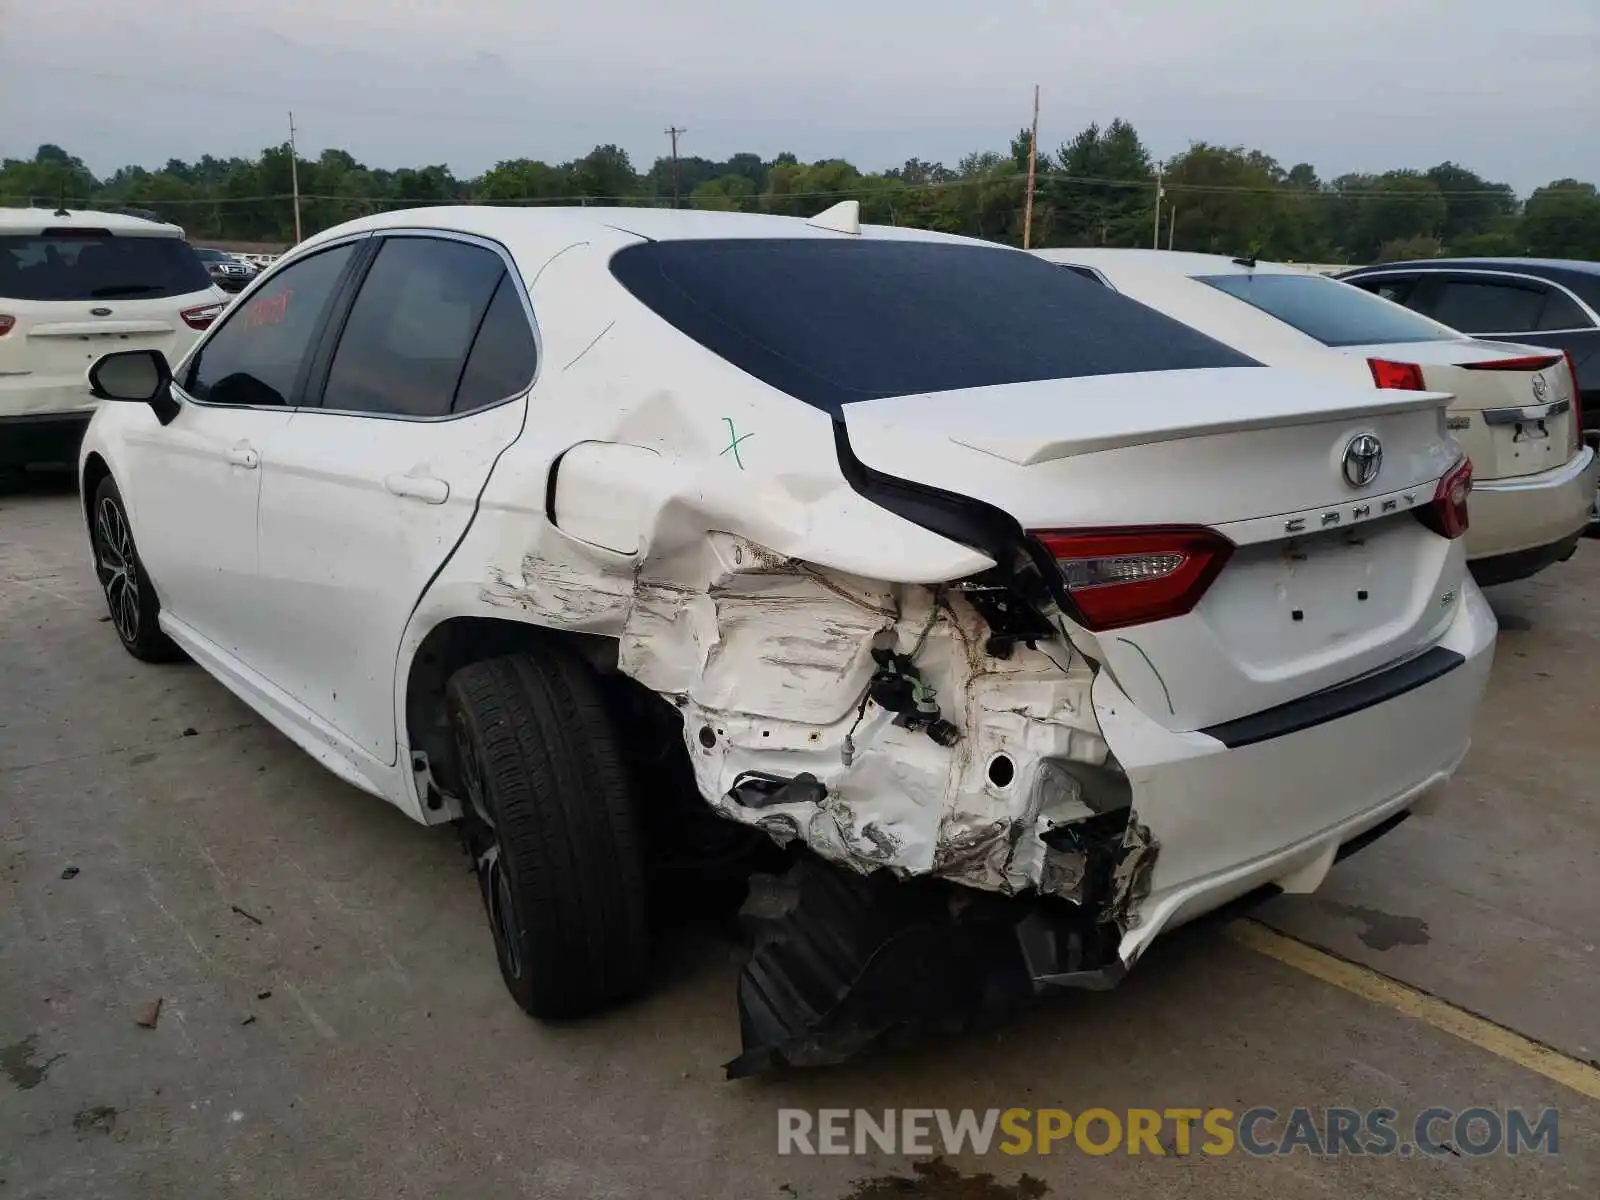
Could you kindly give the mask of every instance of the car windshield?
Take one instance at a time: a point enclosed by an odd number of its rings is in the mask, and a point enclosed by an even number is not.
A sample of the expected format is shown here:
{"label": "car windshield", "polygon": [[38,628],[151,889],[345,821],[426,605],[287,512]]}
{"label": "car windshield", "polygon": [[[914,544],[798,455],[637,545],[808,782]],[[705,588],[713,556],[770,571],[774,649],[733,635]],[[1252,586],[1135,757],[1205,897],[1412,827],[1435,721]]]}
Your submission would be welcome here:
{"label": "car windshield", "polygon": [[1244,273],[1196,277],[1203,283],[1235,297],[1331,347],[1446,340],[1450,336],[1431,321],[1351,285],[1312,274],[1264,273]]}
{"label": "car windshield", "polygon": [[1129,298],[1027,254],[1007,249],[919,240],[748,239],[656,241],[620,251],[610,268],[619,282],[656,314],[716,354],[771,386],[836,415],[847,402],[1079,376],[1210,367],[1256,366],[1255,361]]}
{"label": "car windshield", "polygon": [[204,261],[211,262],[228,261],[231,256],[219,250],[204,248],[196,248],[196,254]]}
{"label": "car windshield", "polygon": [[109,298],[163,298],[210,290],[211,282],[192,248],[176,237],[115,236],[103,229],[46,230],[36,235],[0,235],[0,297],[23,300],[64,301]]}

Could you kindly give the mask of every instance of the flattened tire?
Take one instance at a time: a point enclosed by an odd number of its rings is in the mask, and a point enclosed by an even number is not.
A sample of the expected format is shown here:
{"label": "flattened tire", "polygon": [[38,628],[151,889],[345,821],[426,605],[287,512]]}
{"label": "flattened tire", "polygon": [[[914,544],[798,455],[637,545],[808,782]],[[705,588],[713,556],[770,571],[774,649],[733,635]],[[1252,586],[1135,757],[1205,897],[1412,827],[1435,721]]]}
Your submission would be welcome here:
{"label": "flattened tire", "polygon": [[93,494],[90,516],[90,540],[97,577],[105,595],[112,624],[127,652],[145,662],[168,662],[183,658],[181,650],[159,628],[160,601],[139,557],[122,497],[110,475],[100,481]]}
{"label": "flattened tire", "polygon": [[468,806],[467,831],[504,981],[519,1005],[534,1017],[554,1019],[582,1016],[609,1007],[641,991],[649,975],[650,947],[643,832],[615,728],[594,672],[579,658],[554,648],[537,656],[519,655],[473,663],[454,674],[447,684],[447,702]]}

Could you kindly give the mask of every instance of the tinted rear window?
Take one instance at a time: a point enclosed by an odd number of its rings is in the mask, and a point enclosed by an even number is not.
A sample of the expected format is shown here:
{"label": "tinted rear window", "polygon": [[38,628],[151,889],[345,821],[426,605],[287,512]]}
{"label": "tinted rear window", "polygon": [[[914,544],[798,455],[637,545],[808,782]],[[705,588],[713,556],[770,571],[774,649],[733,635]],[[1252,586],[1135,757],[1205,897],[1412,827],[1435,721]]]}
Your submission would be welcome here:
{"label": "tinted rear window", "polygon": [[184,295],[210,289],[210,277],[190,246],[179,238],[123,236],[76,232],[54,235],[47,232],[41,235],[0,235],[0,297],[42,301],[65,301],[99,299],[151,299]]}
{"label": "tinted rear window", "polygon": [[1200,281],[1246,302],[1328,346],[1335,347],[1385,343],[1439,341],[1448,337],[1429,321],[1386,303],[1357,287],[1318,275],[1275,274],[1236,274],[1198,277]]}
{"label": "tinted rear window", "polygon": [[836,414],[843,404],[870,399],[1059,378],[1160,370],[1257,365],[1253,360],[1093,281],[1026,254],[987,247],[917,241],[790,239],[740,239],[650,243],[628,248],[613,257],[611,268],[618,281],[662,318],[736,367],[807,403]]}

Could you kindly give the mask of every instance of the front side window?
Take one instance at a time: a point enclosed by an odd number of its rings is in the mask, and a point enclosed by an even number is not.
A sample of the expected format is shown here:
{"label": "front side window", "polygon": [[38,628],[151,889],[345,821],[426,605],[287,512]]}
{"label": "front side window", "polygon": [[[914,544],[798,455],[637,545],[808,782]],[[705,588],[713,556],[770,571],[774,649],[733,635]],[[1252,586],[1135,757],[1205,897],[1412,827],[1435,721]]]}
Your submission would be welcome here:
{"label": "front side window", "polygon": [[454,240],[404,236],[385,239],[352,306],[330,368],[322,402],[327,410],[426,417],[450,415],[475,337],[506,271],[501,256],[485,248]]}
{"label": "front side window", "polygon": [[1486,280],[1449,279],[1444,282],[1432,307],[1432,316],[1440,322],[1470,334],[1532,332],[1537,328],[1545,302],[1545,290],[1536,286]]}
{"label": "front side window", "polygon": [[1444,340],[1449,336],[1426,319],[1384,302],[1361,288],[1318,275],[1281,273],[1242,273],[1197,277],[1198,281],[1243,301],[1330,347],[1436,341]]}
{"label": "front side window", "polygon": [[292,403],[299,375],[325,323],[335,290],[358,244],[347,243],[302,259],[273,276],[242,308],[228,312],[225,322],[191,359],[181,384],[192,397],[205,403],[234,405],[282,405]]}
{"label": "front side window", "polygon": [[1416,276],[1383,276],[1375,278],[1360,278],[1346,281],[1354,286],[1391,302],[1414,308],[1417,307],[1410,300],[1416,288]]}
{"label": "front side window", "polygon": [[211,288],[209,276],[192,248],[178,237],[119,236],[103,229],[65,227],[24,235],[0,234],[0,298],[39,301],[76,301],[126,299],[157,299],[188,295]]}
{"label": "front side window", "polygon": [[892,239],[750,238],[653,242],[622,249],[611,261],[613,277],[655,314],[720,357],[779,390],[837,416],[845,404],[878,398],[1115,373],[1258,365],[1252,359],[1089,278],[1019,251],[957,243]]}

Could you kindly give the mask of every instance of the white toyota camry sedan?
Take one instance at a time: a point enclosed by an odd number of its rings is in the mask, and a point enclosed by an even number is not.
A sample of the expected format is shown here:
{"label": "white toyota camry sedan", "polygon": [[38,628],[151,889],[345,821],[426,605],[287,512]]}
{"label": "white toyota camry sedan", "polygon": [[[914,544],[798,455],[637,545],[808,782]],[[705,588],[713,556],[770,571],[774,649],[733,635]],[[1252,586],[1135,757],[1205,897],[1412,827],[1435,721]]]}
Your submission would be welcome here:
{"label": "white toyota camry sedan", "polygon": [[1094,278],[1268,364],[1309,371],[1385,389],[1439,390],[1453,395],[1447,423],[1474,465],[1473,527],[1467,538],[1468,565],[1484,586],[1528,577],[1571,556],[1591,520],[1600,462],[1582,438],[1581,396],[1572,357],[1557,349],[1472,338],[1391,301],[1299,267],[1209,254],[1131,249],[1076,248],[1038,251],[1039,256]]}
{"label": "white toyota camry sedan", "polygon": [[832,1060],[994,998],[1113,982],[1162,931],[1240,898],[1316,888],[1335,861],[1413,811],[1461,762],[1490,666],[1496,623],[1464,566],[1471,470],[1446,426],[1444,394],[1367,388],[1267,366],[1112,290],[1016,250],[915,230],[862,227],[849,203],[812,219],[643,210],[450,208],[369,217],[314,236],[271,267],[177,364],[150,350],[106,356],[89,373],[101,406],[80,456],[86,523],[117,635],[139,659],[185,653],[341,778],[426,823],[456,823],[475,862],[503,977],[521,1006],[540,1017],[587,1013],[638,991],[649,975],[653,899],[669,868],[755,844],[784,858],[749,885],[764,922],[739,988],[745,1051],[732,1070]]}

